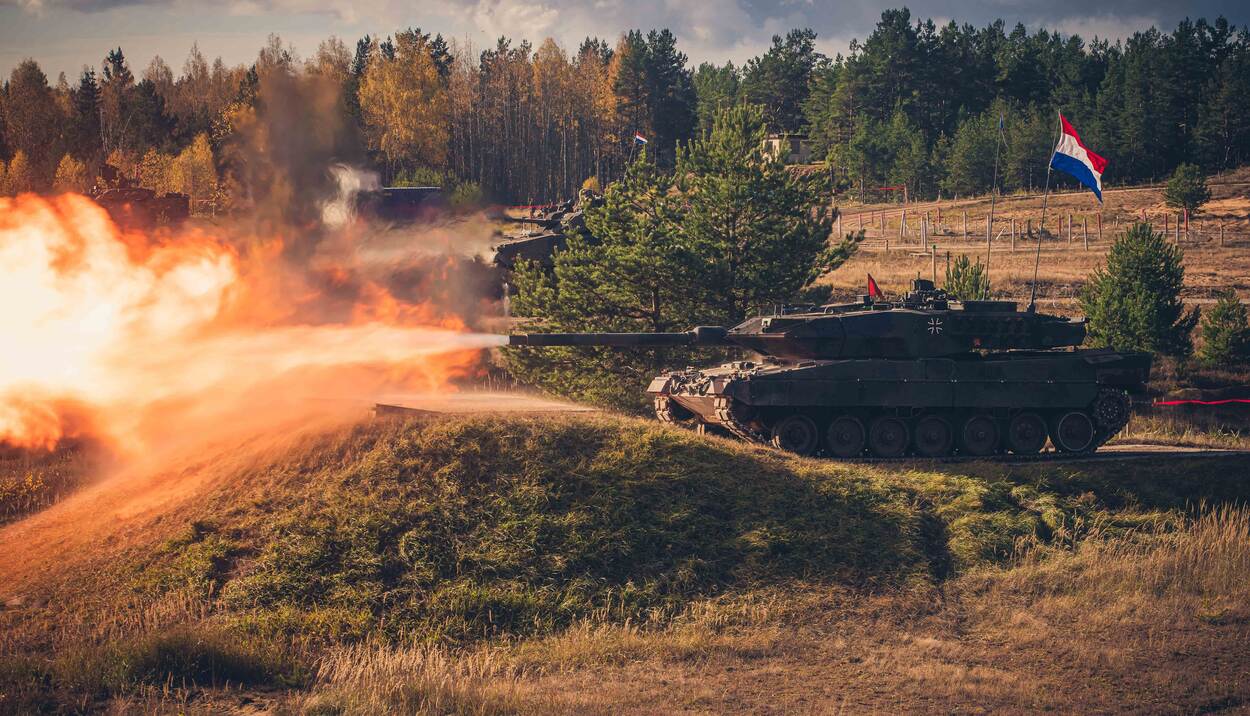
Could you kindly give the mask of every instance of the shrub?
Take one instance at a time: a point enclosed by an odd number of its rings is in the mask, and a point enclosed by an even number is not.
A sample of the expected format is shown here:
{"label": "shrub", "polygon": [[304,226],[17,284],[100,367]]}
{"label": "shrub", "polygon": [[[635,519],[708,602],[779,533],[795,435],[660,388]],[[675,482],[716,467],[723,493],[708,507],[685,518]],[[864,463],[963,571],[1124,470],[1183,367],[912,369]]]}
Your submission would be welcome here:
{"label": "shrub", "polygon": [[1213,365],[1244,364],[1250,361],[1250,326],[1247,319],[1247,311],[1233,290],[1229,289],[1221,292],[1216,303],[1203,317],[1201,325],[1201,335],[1202,343],[1199,349],[1199,357],[1206,363]]}
{"label": "shrub", "polygon": [[1166,204],[1172,207],[1185,210],[1191,215],[1197,214],[1202,206],[1210,200],[1210,193],[1201,170],[1196,165],[1183,163],[1178,166],[1166,186],[1164,193]]}
{"label": "shrub", "polygon": [[981,263],[978,257],[974,264],[967,255],[960,255],[946,271],[945,282],[945,290],[953,298],[961,300],[987,300],[990,296],[990,284],[986,266]]}
{"label": "shrub", "polygon": [[446,183],[444,175],[437,170],[425,167],[417,167],[410,170],[402,171],[396,174],[389,185],[396,187],[441,187]]}
{"label": "shrub", "polygon": [[597,194],[601,194],[602,190],[600,182],[597,176],[589,176],[582,184],[581,189],[584,191],[588,190]]}
{"label": "shrub", "polygon": [[480,207],[484,202],[484,193],[480,185],[474,182],[462,182],[455,186],[449,197],[449,205],[456,210],[471,210]]}
{"label": "shrub", "polygon": [[66,153],[58,164],[54,180],[54,190],[61,192],[87,193],[89,187],[89,179],[85,165],[70,155]]}
{"label": "shrub", "polygon": [[1192,350],[1191,332],[1198,319],[1197,309],[1186,314],[1179,296],[1184,279],[1183,252],[1179,247],[1168,243],[1162,233],[1155,233],[1149,223],[1136,223],[1117,239],[1107,256],[1105,265],[1097,269],[1079,297],[1079,303],[1089,322],[1088,333],[1092,345],[1120,350],[1143,350],[1181,357],[1189,355]]}

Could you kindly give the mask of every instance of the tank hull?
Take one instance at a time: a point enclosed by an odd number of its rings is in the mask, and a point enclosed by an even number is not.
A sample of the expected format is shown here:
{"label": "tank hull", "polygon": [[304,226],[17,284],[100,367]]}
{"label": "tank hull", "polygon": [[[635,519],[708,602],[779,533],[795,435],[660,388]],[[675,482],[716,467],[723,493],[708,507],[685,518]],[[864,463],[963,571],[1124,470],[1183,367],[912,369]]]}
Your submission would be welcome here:
{"label": "tank hull", "polygon": [[[1123,428],[1128,419],[1129,394],[1143,389],[1150,375],[1150,354],[1094,350],[991,353],[915,360],[860,359],[750,362],[735,362],[710,369],[673,372],[657,377],[648,389],[655,399],[657,416],[669,422],[688,422],[725,431],[742,438],[808,454],[825,454],[839,457],[965,454],[981,455],[1005,452],[1034,452],[1040,448],[1036,434],[1043,422],[1045,435],[1057,449],[1072,452],[1091,452]],[[861,450],[830,435],[834,429],[865,433]],[[906,432],[907,445],[899,449],[899,431]]]}

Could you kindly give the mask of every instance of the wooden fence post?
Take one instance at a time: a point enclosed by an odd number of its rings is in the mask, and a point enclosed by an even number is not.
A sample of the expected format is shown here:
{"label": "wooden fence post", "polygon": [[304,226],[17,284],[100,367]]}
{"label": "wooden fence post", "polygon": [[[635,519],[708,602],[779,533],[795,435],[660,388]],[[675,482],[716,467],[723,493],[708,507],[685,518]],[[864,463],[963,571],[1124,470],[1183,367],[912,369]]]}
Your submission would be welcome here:
{"label": "wooden fence post", "polygon": [[1225,245],[1225,227],[1222,222],[1220,225],[1220,246],[1222,249]]}
{"label": "wooden fence post", "polygon": [[1101,210],[1098,216],[1097,228],[1098,232],[1098,240],[1101,244],[1103,237],[1103,216]]}
{"label": "wooden fence post", "polygon": [[905,242],[906,235],[906,209],[903,209],[901,213],[899,232],[900,245]]}
{"label": "wooden fence post", "polygon": [[1016,226],[1014,218],[1010,220],[1010,233],[1011,251],[1015,253],[1016,247]]}
{"label": "wooden fence post", "polygon": [[1070,246],[1073,240],[1072,227],[1072,217],[1071,213],[1067,213],[1067,241]]}
{"label": "wooden fence post", "polygon": [[[932,277],[932,281],[936,287],[936,251],[937,249],[936,244],[931,244]],[[927,223],[927,217],[926,220]]]}
{"label": "wooden fence post", "polygon": [[966,242],[968,238],[967,211],[965,209],[963,212],[963,238]]}
{"label": "wooden fence post", "polygon": [[991,224],[991,218],[988,214],[986,217],[986,235],[987,245],[991,239],[991,233],[992,229]]}
{"label": "wooden fence post", "polygon": [[1177,246],[1181,246],[1181,218],[1179,214],[1175,226],[1175,242]]}
{"label": "wooden fence post", "polygon": [[1088,224],[1087,217],[1083,217],[1083,234],[1084,250],[1088,251],[1089,247],[1089,243]]}
{"label": "wooden fence post", "polygon": [[836,237],[840,242],[845,236],[843,233],[842,214],[840,211],[837,218],[837,232]]}

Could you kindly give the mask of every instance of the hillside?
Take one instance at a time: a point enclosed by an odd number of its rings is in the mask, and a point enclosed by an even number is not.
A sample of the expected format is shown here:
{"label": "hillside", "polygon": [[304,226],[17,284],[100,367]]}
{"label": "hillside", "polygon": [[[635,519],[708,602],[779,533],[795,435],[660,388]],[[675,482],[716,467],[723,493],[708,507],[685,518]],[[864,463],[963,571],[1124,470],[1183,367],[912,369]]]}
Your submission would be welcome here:
{"label": "hillside", "polygon": [[[199,709],[206,712],[262,706],[317,713],[367,713],[385,710],[559,711],[666,710],[679,703],[699,711],[839,708],[948,707],[969,696],[998,709],[1107,707],[1117,699],[1195,708],[1250,699],[1243,649],[1250,617],[1243,571],[1250,563],[1246,513],[1221,509],[1250,497],[1245,458],[1199,458],[1162,464],[1102,462],[1052,466],[987,464],[863,466],[794,458],[641,421],[607,416],[474,416],[312,428],[218,447],[149,472],[118,475],[0,531],[0,583],[3,587],[0,693],[6,710]],[[1075,677],[1122,686],[1105,693],[1090,687],[1055,690]],[[1199,505],[1211,515],[1195,523],[1187,519]]]}
{"label": "hillside", "polygon": [[[904,291],[917,274],[928,279],[935,265],[921,234],[927,220],[929,245],[937,245],[937,270],[939,285],[944,275],[947,252],[986,259],[985,223],[991,208],[987,196],[919,203],[907,207],[907,231],[900,235],[903,207],[897,204],[839,204],[844,233],[864,229],[867,237],[858,255],[824,279],[840,296],[864,293],[865,273],[871,273],[887,293]],[[1077,293],[1121,229],[1144,216],[1160,231],[1175,239],[1176,212],[1165,205],[1160,186],[1107,188],[1102,207],[1090,192],[1052,193],[1047,202],[1046,225],[1049,233],[1044,241],[1039,264],[1038,296],[1043,307],[1071,312]],[[1245,168],[1209,179],[1213,199],[1180,235],[1186,258],[1186,301],[1194,305],[1210,301],[1216,291],[1232,287],[1247,301],[1250,296],[1250,169]],[[1040,227],[1043,200],[1040,194],[1008,194],[995,201],[990,260],[992,281],[996,293],[1027,302],[1033,275],[1036,245],[1025,238],[1026,226]],[[1098,232],[1099,213],[1104,224],[1101,237]],[[964,214],[968,222],[968,238],[964,237]],[[1013,220],[1018,239],[1011,242]]]}

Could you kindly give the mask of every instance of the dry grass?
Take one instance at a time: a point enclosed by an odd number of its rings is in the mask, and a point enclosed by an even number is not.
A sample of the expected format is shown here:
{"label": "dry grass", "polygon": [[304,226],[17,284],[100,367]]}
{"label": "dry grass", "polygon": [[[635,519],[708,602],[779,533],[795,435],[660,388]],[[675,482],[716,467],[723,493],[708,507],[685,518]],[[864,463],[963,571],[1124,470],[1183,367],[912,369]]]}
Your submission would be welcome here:
{"label": "dry grass", "polygon": [[300,713],[318,714],[366,715],[385,713],[422,714],[469,714],[477,716],[523,713],[571,713],[579,711],[563,700],[544,698],[518,688],[519,672],[497,657],[492,649],[479,649],[469,653],[454,654],[444,649],[430,646],[398,647],[382,644],[361,644],[333,649],[321,659],[316,680],[309,694],[293,701],[291,708]]}
{"label": "dry grass", "polygon": [[[843,231],[857,230],[863,212],[869,237],[862,251],[822,281],[832,285],[836,296],[853,296],[864,292],[865,273],[871,273],[887,292],[903,292],[915,276],[930,277],[933,263],[915,230],[927,211],[931,227],[930,242],[938,245],[938,280],[944,275],[946,253],[985,257],[985,218],[989,212],[989,199],[941,202],[943,224],[937,225],[937,203],[920,204],[907,210],[913,233],[901,242],[898,235],[899,206],[885,204],[844,206]],[[1159,231],[1163,230],[1163,215],[1172,213],[1163,202],[1161,189],[1106,191],[1102,240],[1097,239],[1097,202],[1086,192],[1050,196],[1046,225],[1052,236],[1043,242],[1038,285],[1039,305],[1052,310],[1072,311],[1075,297],[1120,230],[1140,218],[1143,209]],[[1250,300],[1250,184],[1250,168],[1213,180],[1212,199],[1205,212],[1191,222],[1191,235],[1182,234],[1186,268],[1185,299],[1190,302],[1208,302],[1219,289],[1232,288]],[[995,240],[990,258],[992,283],[996,294],[1027,302],[1032,280],[1035,248],[1022,235],[1027,219],[1037,228],[1041,217],[1041,197],[1006,196],[995,206],[995,237],[1004,228],[1008,232]],[[1016,220],[1018,236],[1015,252],[1011,251],[1010,220]],[[1090,237],[1089,250],[1085,249],[1082,218],[1088,221]],[[963,212],[969,213],[969,239],[963,239]],[[1226,225],[1226,247],[1219,246],[1219,224]],[[1067,215],[1073,215],[1073,240],[1067,240]],[[876,227],[871,218],[885,216],[885,230]],[[1056,219],[1064,220],[1063,232],[1057,235]],[[890,240],[890,253],[883,252],[886,235]]]}
{"label": "dry grass", "polygon": [[[538,688],[555,693],[593,691],[601,710],[610,712],[879,713],[918,712],[992,713],[1065,712],[1195,712],[1240,707],[1250,703],[1250,665],[1244,657],[1250,618],[1250,514],[1243,509],[1216,509],[1178,531],[1159,530],[1085,543],[1071,554],[1025,557],[1020,565],[961,577],[941,592],[849,601],[847,595],[807,593],[806,608],[738,631],[734,651],[707,651],[694,659],[681,657],[685,637],[678,628],[628,636],[630,659],[585,660],[536,678]],[[566,637],[587,653],[597,654],[593,641],[621,644],[620,632],[589,636],[579,633]]]}
{"label": "dry grass", "polygon": [[69,441],[52,451],[14,448],[0,444],[0,524],[4,523],[47,507],[83,486],[99,473],[107,459],[102,449],[89,443],[77,441]]}
{"label": "dry grass", "polygon": [[[640,421],[602,415],[545,418],[467,418],[361,425],[203,461],[179,476],[198,488],[162,513],[138,512],[116,527],[128,537],[80,554],[53,540],[40,548],[64,568],[24,584],[27,602],[0,611],[0,703],[34,711],[354,713],[834,712],[998,710],[1113,710],[1173,703],[1190,710],[1240,692],[1219,686],[1240,675],[1246,628],[1228,580],[1198,583],[1181,601],[1184,573],[1155,579],[1156,566],[1197,560],[1196,570],[1229,576],[1244,568],[1245,536],[1228,527],[1223,548],[1213,550],[1204,521],[1176,532],[1188,505],[1246,500],[1245,459],[1232,457],[1164,463],[1093,463],[1065,468],[975,463],[875,467],[794,458]],[[438,513],[464,520],[464,528],[430,544],[459,548],[453,579],[469,585],[437,612],[411,610],[452,577],[412,589],[384,581],[415,571],[400,564],[376,571],[400,534],[411,534],[426,521],[396,523],[412,505],[441,506],[440,500],[456,501]],[[1083,581],[1109,557],[1149,565],[1116,583],[1142,585],[1136,592]],[[660,544],[653,561],[701,544],[649,588],[637,554]],[[461,609],[477,638],[450,641],[443,625],[451,607]],[[561,540],[561,514],[597,530]],[[600,545],[630,554],[593,573]],[[329,559],[307,549],[313,536],[335,536]],[[479,599],[497,593],[504,568],[514,570],[507,601]],[[1102,693],[1082,685],[1120,680],[1135,690]],[[544,620],[509,620],[505,609],[519,605]],[[316,583],[324,588],[299,601],[283,596]],[[576,581],[604,592],[553,592]],[[299,562],[266,557],[299,546]],[[665,599],[639,599],[666,584]],[[1168,621],[1158,609],[1190,609]],[[715,564],[714,580],[692,581]],[[1085,651],[1074,650],[1068,635],[1080,635]],[[518,554],[535,565],[516,573]],[[1173,643],[1187,644],[1181,657],[1166,650]],[[1167,584],[1157,610],[1149,601]],[[16,523],[0,534],[23,536]],[[536,540],[528,527],[547,525]]]}

